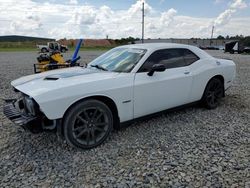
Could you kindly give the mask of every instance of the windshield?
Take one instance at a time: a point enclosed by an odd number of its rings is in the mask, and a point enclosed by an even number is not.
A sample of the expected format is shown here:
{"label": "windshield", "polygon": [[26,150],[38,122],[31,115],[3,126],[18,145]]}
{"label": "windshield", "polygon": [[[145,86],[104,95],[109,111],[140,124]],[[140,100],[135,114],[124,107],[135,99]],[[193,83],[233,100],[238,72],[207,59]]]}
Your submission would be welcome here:
{"label": "windshield", "polygon": [[135,66],[143,56],[146,52],[146,50],[144,49],[130,48],[115,48],[111,50],[100,56],[91,62],[88,66],[89,67],[93,67],[98,68],[104,70],[118,72],[130,72]]}

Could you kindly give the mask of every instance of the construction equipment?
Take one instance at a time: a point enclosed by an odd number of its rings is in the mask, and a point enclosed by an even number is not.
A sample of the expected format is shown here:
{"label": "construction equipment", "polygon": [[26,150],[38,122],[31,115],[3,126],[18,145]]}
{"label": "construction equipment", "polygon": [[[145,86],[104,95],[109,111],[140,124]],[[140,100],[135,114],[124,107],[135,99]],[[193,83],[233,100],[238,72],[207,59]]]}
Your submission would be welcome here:
{"label": "construction equipment", "polygon": [[71,67],[76,66],[80,66],[80,64],[76,62],[81,58],[78,55],[79,50],[83,41],[83,39],[81,39],[79,40],[74,53],[71,59],[65,61],[60,51],[55,51],[51,52],[48,54],[44,53],[40,54],[37,58],[38,63],[36,64],[34,64],[34,72],[37,73],[45,72],[45,71],[63,68]]}

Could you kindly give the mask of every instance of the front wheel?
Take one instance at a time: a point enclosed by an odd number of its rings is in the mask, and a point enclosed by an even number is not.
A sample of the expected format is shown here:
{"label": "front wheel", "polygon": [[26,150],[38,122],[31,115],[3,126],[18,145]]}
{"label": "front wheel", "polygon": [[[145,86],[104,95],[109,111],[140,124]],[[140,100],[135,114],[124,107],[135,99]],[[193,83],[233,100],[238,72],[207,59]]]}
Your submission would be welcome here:
{"label": "front wheel", "polygon": [[214,109],[218,107],[219,103],[219,101],[224,95],[224,85],[222,81],[220,79],[216,78],[212,78],[208,83],[205,90],[203,95],[202,102],[206,108],[210,109]]}
{"label": "front wheel", "polygon": [[113,116],[111,111],[107,105],[100,101],[96,100],[86,100],[75,105],[67,112],[64,118],[63,124],[64,132],[67,143],[75,147],[85,149],[90,149],[96,147],[104,142],[110,134],[113,128]]}

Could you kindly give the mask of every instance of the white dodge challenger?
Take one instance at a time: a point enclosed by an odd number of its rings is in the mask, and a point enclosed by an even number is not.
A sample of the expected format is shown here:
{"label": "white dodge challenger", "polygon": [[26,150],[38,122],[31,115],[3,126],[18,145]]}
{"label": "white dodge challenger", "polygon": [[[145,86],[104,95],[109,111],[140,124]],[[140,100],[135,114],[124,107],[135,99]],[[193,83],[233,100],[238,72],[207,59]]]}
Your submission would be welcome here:
{"label": "white dodge challenger", "polygon": [[226,89],[231,85],[236,73],[235,63],[230,60],[220,59],[216,59],[197,47],[178,44],[159,43],[161,44],[140,44],[123,46],[112,49],[91,62],[85,67],[78,67],[56,70],[29,76],[22,77],[16,80],[11,83],[15,91],[19,93],[19,99],[7,100],[3,110],[5,115],[16,124],[24,128],[33,132],[38,132],[46,130],[55,130],[58,134],[63,136],[70,145],[84,149],[89,149],[97,146],[103,143],[110,134],[113,129],[118,128],[126,122],[142,117],[169,109],[195,102],[200,102],[209,109],[217,108],[220,98],[224,97]]}

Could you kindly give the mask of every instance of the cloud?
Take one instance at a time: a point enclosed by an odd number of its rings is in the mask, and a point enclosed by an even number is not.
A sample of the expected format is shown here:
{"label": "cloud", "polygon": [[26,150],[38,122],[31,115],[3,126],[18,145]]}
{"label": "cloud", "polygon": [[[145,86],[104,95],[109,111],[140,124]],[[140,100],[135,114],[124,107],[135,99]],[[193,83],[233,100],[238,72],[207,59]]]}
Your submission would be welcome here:
{"label": "cloud", "polygon": [[169,26],[169,24],[173,21],[175,16],[177,13],[178,12],[174,9],[172,8],[167,11],[162,13],[160,19],[161,24],[163,24],[165,26]]}
{"label": "cloud", "polygon": [[69,4],[76,5],[78,4],[78,1],[76,0],[69,0]]}
{"label": "cloud", "polygon": [[160,4],[163,4],[165,1],[166,0],[160,0]]}
{"label": "cloud", "polygon": [[[118,38],[131,36],[136,37],[141,37],[141,15],[142,1],[138,0],[126,10],[115,10],[105,5],[100,7],[96,7],[89,4],[82,4],[77,1],[70,0],[63,4],[58,4],[57,1],[52,0],[45,2],[41,2],[29,0],[23,0],[21,5],[18,0],[10,0],[0,4],[0,35],[8,35],[12,34],[48,37],[59,39],[60,38],[105,38],[106,34],[111,38]],[[225,35],[229,34],[234,35],[238,34],[249,35],[250,31],[249,24],[249,19],[245,18],[235,18],[233,15],[238,11],[248,6],[243,0],[233,0],[228,6],[227,10],[224,11],[215,18],[198,18],[181,15],[174,7],[161,12],[156,10],[145,0],[145,38],[179,38],[202,37],[209,38],[211,31],[213,23],[216,27],[216,34],[220,34]]]}
{"label": "cloud", "polygon": [[[247,8],[247,5],[245,1],[243,0],[234,0],[230,2],[227,9],[218,15],[209,25],[202,27],[201,28],[201,32],[205,32],[209,34],[211,31],[212,26],[216,27],[215,28],[215,36],[216,34],[218,35],[223,33],[223,27],[224,27],[232,21],[233,17],[234,14],[238,11],[242,9]],[[220,1],[222,0],[217,0]]]}
{"label": "cloud", "polygon": [[247,8],[247,5],[245,1],[243,0],[234,0],[234,1],[230,6],[231,9],[240,9]]}
{"label": "cloud", "polygon": [[223,0],[214,0],[215,5],[216,4],[219,4],[225,1]]}
{"label": "cloud", "polygon": [[247,4],[242,0],[233,0],[233,1],[229,6],[229,8],[220,14],[214,21],[215,28],[216,27],[222,26],[228,23],[231,19],[234,13],[241,9],[246,8],[247,6]]}
{"label": "cloud", "polygon": [[214,22],[214,26],[217,27],[222,26],[228,23],[230,20],[234,12],[235,14],[236,10],[234,9],[229,9],[227,10],[226,10],[219,15],[215,20]]}
{"label": "cloud", "polygon": [[129,8],[127,14],[128,12],[128,15],[132,16],[139,15],[137,14],[141,15],[142,7],[142,2],[144,2],[144,8],[145,14],[147,14],[151,13],[152,9],[152,7],[146,2],[142,0],[138,0],[135,4],[131,4],[133,5]]}

